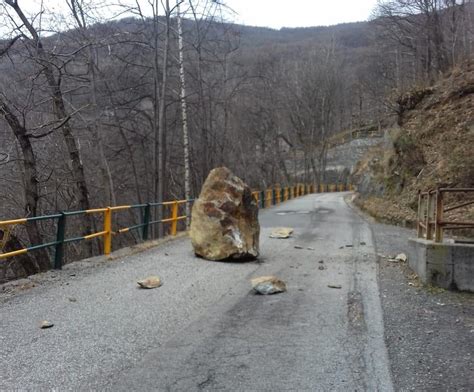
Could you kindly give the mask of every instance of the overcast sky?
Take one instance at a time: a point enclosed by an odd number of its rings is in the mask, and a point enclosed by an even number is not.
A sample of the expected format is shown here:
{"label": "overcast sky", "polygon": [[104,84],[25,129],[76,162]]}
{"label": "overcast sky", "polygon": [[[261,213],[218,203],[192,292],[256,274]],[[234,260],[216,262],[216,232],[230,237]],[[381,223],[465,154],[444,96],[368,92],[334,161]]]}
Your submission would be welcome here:
{"label": "overcast sky", "polygon": [[[235,12],[228,12],[227,19],[236,23],[248,25],[269,27],[277,29],[284,27],[302,27],[326,25],[331,25],[348,22],[364,21],[369,18],[377,0],[220,0]],[[47,27],[49,18],[54,18],[58,29],[66,29],[70,26],[64,21],[59,23],[60,15],[69,15],[65,0],[18,0],[19,4],[29,16],[38,15],[42,3],[46,11],[43,18],[35,18],[36,24],[42,20],[42,25]],[[137,1],[141,4],[142,10],[146,15],[150,14],[150,4],[147,0],[85,0],[86,3],[93,4],[96,9],[96,14],[101,20],[106,19],[118,14],[122,17],[127,16],[123,14],[123,7],[116,8],[118,4],[134,6]],[[195,0],[195,4],[204,4],[206,0]],[[6,26],[0,26],[0,31],[7,30]],[[170,4],[174,5],[176,0],[170,0]]]}
{"label": "overcast sky", "polygon": [[226,4],[239,14],[235,16],[236,22],[248,25],[263,26],[275,28],[288,27],[301,27],[325,25],[330,25],[347,22],[362,21],[367,20],[376,4],[376,0],[226,0]]}

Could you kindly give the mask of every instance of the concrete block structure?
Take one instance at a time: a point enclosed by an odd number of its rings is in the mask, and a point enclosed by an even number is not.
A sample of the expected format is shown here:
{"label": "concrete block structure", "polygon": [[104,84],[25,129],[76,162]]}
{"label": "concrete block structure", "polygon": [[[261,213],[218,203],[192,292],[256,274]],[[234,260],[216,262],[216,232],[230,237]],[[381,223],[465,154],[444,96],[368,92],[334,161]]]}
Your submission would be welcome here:
{"label": "concrete block structure", "polygon": [[469,291],[474,293],[474,244],[447,243],[449,242],[437,243],[430,240],[417,238],[409,240],[410,247],[409,258],[409,265],[418,275],[423,283],[432,285],[452,290]]}

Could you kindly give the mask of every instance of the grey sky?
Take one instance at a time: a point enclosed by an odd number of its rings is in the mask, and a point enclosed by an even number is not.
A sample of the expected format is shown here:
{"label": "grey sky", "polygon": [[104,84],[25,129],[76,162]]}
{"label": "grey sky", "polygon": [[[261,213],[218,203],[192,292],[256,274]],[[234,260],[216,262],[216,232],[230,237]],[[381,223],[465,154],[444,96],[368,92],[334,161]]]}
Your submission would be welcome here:
{"label": "grey sky", "polygon": [[[368,20],[377,0],[255,0],[221,0],[236,12],[230,15],[229,19],[242,24],[275,28],[288,27],[301,27],[325,25],[331,25],[341,23]],[[135,4],[135,0],[101,0],[91,2],[95,5],[102,5],[102,16],[109,16],[115,13],[112,10],[116,4]],[[57,15],[63,14],[68,11],[64,0],[43,0],[43,5],[47,11]],[[40,10],[41,0],[19,0],[20,5],[29,13],[36,14]],[[144,12],[149,8],[148,0],[137,0],[142,4]],[[204,4],[205,0],[201,0],[197,1]],[[174,5],[175,0],[169,2]]]}
{"label": "grey sky", "polygon": [[236,22],[249,25],[264,26],[275,28],[288,27],[301,27],[325,25],[331,25],[341,23],[367,20],[376,4],[376,0],[295,0],[291,1],[287,0],[228,0],[225,2],[239,14],[235,16]]}

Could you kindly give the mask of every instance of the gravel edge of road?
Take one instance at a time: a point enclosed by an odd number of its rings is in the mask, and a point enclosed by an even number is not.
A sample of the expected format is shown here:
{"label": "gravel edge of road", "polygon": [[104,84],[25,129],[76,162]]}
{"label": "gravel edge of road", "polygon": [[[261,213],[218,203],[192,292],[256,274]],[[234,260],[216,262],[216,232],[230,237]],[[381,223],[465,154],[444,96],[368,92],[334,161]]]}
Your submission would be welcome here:
{"label": "gravel edge of road", "polygon": [[408,254],[407,239],[416,233],[411,229],[378,222],[352,202],[349,197],[345,199],[348,205],[369,223],[373,234],[377,256],[377,274],[379,283],[385,330],[385,341],[389,356],[394,387],[398,391],[474,391],[474,295],[470,293],[454,292],[422,284],[406,263],[396,263],[388,261],[390,257],[402,252]]}

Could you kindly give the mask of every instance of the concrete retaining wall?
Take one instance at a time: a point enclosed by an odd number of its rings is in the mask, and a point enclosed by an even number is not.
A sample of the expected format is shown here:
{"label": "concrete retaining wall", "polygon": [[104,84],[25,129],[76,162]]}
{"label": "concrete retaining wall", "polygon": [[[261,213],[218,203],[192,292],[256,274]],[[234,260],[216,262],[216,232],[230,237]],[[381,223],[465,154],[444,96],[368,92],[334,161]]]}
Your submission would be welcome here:
{"label": "concrete retaining wall", "polygon": [[448,289],[474,292],[474,245],[468,244],[444,243],[436,243],[423,239],[409,239],[410,249],[409,265],[418,275],[423,283],[431,284],[437,286]]}

